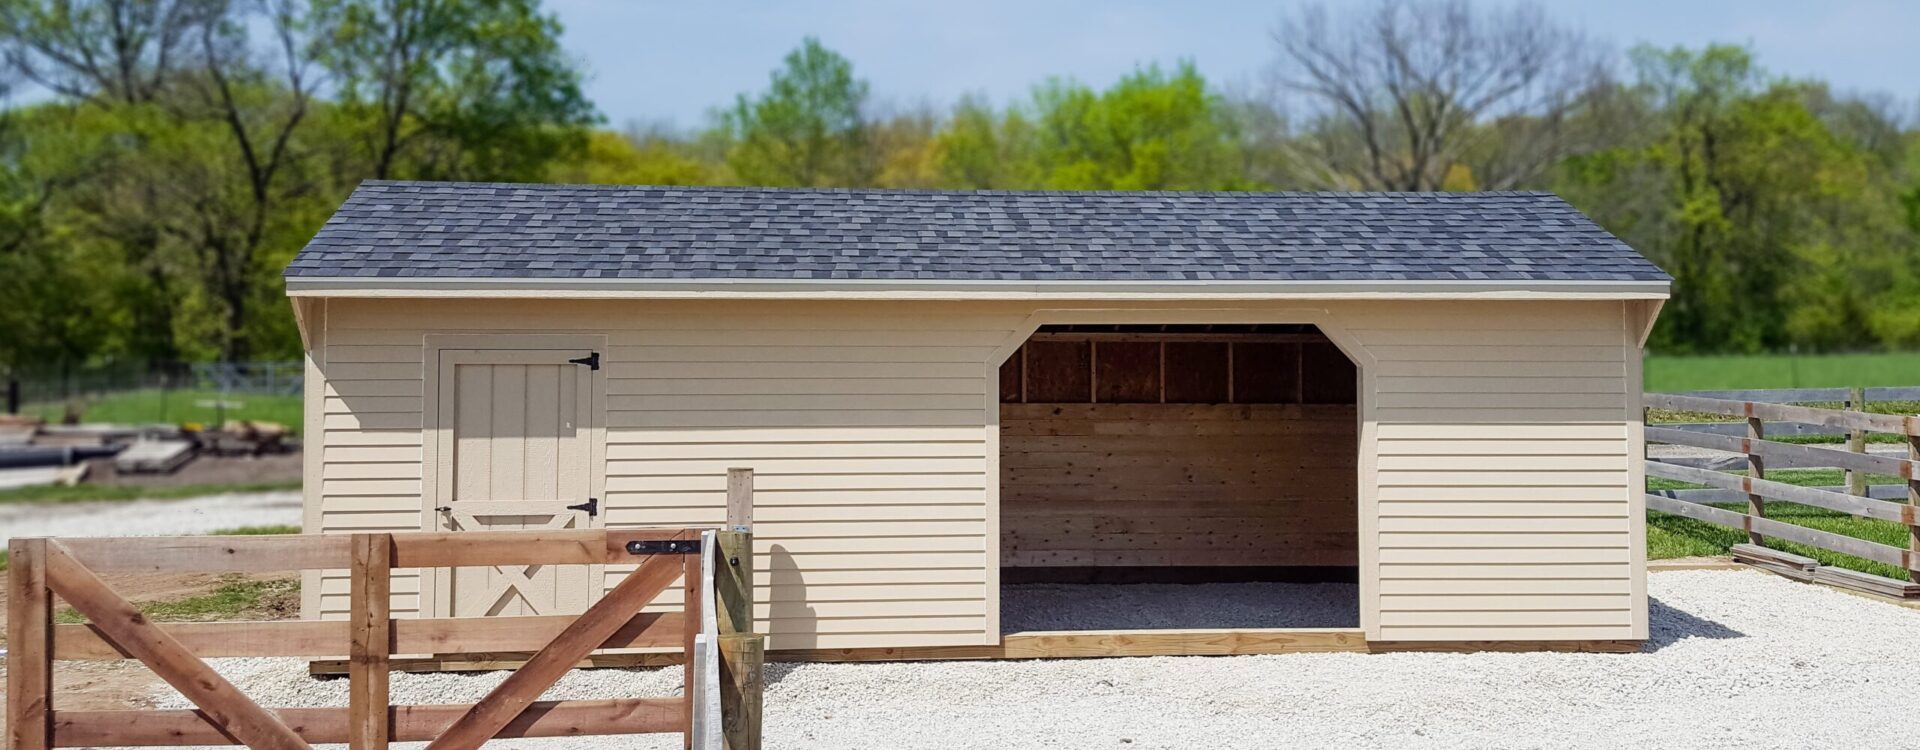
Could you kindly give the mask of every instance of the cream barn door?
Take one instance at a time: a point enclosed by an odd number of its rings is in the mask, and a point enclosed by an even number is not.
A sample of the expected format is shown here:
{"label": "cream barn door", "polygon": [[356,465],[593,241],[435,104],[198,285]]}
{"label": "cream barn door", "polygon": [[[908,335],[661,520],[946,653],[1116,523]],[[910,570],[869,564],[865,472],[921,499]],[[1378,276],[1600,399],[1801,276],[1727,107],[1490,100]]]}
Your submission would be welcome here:
{"label": "cream barn door", "polygon": [[[430,527],[442,531],[561,530],[600,527],[601,519],[591,477],[595,462],[594,385],[599,356],[585,350],[443,350],[439,351],[437,477]],[[434,574],[434,598],[439,615],[464,617],[566,614],[582,612],[602,590],[600,565],[511,565],[437,570]]]}

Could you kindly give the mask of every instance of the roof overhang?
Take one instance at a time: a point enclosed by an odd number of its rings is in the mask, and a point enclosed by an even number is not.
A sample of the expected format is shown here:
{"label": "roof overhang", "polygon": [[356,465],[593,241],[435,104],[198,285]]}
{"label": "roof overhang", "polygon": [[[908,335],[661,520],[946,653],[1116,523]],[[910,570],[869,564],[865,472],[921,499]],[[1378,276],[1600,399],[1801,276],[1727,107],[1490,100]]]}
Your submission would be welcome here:
{"label": "roof overhang", "polygon": [[289,277],[284,282],[291,297],[397,298],[741,299],[904,300],[1021,300],[1025,299],[1150,300],[1382,299],[1666,299],[1670,294],[1668,281],[1526,280],[1169,280],[1161,281],[854,279],[617,279],[595,278],[535,279],[396,277]]}

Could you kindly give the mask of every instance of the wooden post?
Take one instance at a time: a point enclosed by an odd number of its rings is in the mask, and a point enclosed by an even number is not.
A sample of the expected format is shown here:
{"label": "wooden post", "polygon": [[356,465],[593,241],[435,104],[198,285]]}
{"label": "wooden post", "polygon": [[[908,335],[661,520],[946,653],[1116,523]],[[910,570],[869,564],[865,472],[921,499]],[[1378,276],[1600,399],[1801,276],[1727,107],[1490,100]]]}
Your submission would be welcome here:
{"label": "wooden post", "polygon": [[737,633],[720,635],[722,728],[725,750],[760,750],[762,743],[762,696],[765,635],[752,633]]}
{"label": "wooden post", "polygon": [[[1911,556],[1920,557],[1920,524],[1909,526],[1909,548]],[[1920,506],[1920,477],[1908,479],[1908,502],[1910,506]],[[1920,464],[1920,436],[1911,436],[1907,437],[1909,445],[1908,460]],[[1920,582],[1920,572],[1912,570],[1910,565],[1908,572],[1910,581]],[[1918,510],[1915,515],[1920,515]]]}
{"label": "wooden post", "polygon": [[[1765,479],[1764,459],[1755,452],[1752,446],[1748,446],[1747,454],[1748,470],[1748,477],[1752,479]],[[1764,421],[1758,417],[1748,417],[1748,440],[1756,442],[1764,440]],[[1748,516],[1765,517],[1764,499],[1760,494],[1748,493]],[[1748,528],[1749,543],[1756,545],[1764,545],[1764,537]]]}
{"label": "wooden post", "polygon": [[715,572],[721,672],[721,703],[723,740],[726,750],[761,750],[761,717],[765,635],[754,633],[754,566],[752,533],[753,473],[749,468],[729,469],[727,530],[716,534],[721,570]]}
{"label": "wooden post", "polygon": [[728,472],[726,518],[727,529],[735,531],[749,531],[751,526],[754,485],[754,474],[752,468],[730,468]]}
{"label": "wooden post", "polygon": [[683,747],[687,750],[694,750],[694,717],[698,702],[694,696],[695,676],[700,664],[694,657],[696,645],[696,637],[702,628],[701,578],[703,569],[701,554],[687,554],[682,556],[683,604],[684,619],[682,652],[683,656],[683,679],[684,713]]}
{"label": "wooden post", "polygon": [[351,750],[386,750],[391,734],[389,722],[389,665],[392,539],[390,534],[369,533],[352,535],[350,596],[351,616],[349,679],[349,743]]}
{"label": "wooden post", "polygon": [[[1868,495],[1866,473],[1853,469],[1846,469],[1845,474],[1845,483],[1848,493],[1855,496],[1864,496]],[[1847,445],[1850,452],[1861,454],[1866,452],[1866,431],[1856,426],[1849,429]],[[1845,409],[1852,412],[1864,412],[1866,403],[1864,388],[1856,387],[1850,389]]]}
{"label": "wooden post", "polygon": [[47,585],[46,539],[16,538],[9,545],[7,645],[9,649],[6,702],[7,750],[45,750],[52,747],[52,595]]}

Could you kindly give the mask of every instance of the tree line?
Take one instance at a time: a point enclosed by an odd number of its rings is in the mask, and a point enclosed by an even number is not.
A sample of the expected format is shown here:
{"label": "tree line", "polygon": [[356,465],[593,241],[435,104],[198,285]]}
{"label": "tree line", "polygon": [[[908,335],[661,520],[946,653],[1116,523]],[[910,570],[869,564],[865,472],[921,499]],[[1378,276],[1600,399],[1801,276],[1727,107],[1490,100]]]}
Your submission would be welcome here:
{"label": "tree line", "polygon": [[1208,81],[1193,64],[1145,65],[1104,89],[1055,77],[1008,103],[970,95],[948,105],[899,106],[878,101],[851,61],[810,37],[788,54],[761,90],[740,94],[699,129],[608,125],[582,91],[582,72],[560,43],[560,24],[534,0],[0,0],[0,58],[12,96],[0,120],[0,370],[74,367],[111,358],[157,361],[291,357],[298,349],[278,272],[361,179],[404,179],[969,189],[1152,190],[1554,190],[1674,274],[1677,284],[1652,345],[1665,352],[1863,349],[1920,345],[1920,134],[1910,106],[1889,95],[1840,93],[1821,82],[1769,75],[1742,47],[1615,50],[1528,7],[1476,5],[1463,0],[1386,0],[1362,7],[1303,7],[1272,26],[1273,68],[1260,85],[1227,88]]}

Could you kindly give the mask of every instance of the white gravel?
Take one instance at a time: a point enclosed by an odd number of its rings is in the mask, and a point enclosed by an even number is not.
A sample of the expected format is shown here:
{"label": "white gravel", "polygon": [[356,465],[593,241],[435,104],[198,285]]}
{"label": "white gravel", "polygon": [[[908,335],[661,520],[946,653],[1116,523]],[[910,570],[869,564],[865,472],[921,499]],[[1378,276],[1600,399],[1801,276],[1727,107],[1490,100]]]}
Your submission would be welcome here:
{"label": "white gravel", "polygon": [[224,494],[177,500],[155,500],[11,504],[0,505],[0,538],[43,536],[128,536],[193,535],[246,526],[299,525],[302,521],[302,495],[297,491]]}
{"label": "white gravel", "polygon": [[[1914,748],[1920,744],[1909,723],[1920,710],[1912,676],[1920,672],[1920,612],[1749,571],[1678,571],[1651,574],[1653,640],[1639,654],[1302,654],[1242,657],[1172,657],[1060,661],[769,665],[766,710],[767,748],[1433,748]],[[303,706],[345,705],[345,681],[309,679],[299,659],[219,660],[218,667],[264,705]],[[675,695],[680,672],[672,670],[580,670],[565,677],[549,698]],[[477,698],[503,676],[394,675],[393,699],[410,703],[466,702]],[[677,736],[559,738],[502,742],[502,746],[552,750],[679,747]]]}

